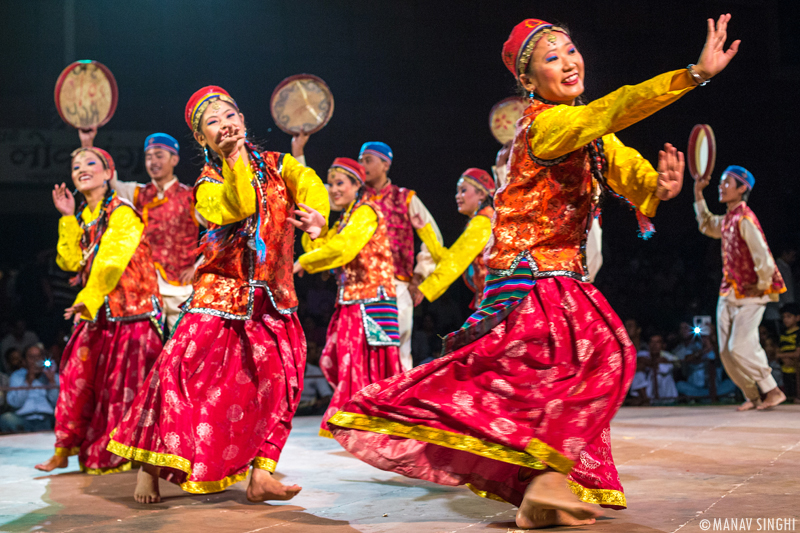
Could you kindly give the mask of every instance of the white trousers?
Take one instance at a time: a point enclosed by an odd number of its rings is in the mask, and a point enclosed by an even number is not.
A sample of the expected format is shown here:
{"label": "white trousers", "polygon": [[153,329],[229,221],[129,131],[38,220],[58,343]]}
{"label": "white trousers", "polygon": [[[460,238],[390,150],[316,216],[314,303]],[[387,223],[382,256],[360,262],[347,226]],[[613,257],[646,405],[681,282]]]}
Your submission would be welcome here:
{"label": "white trousers", "polygon": [[411,350],[411,344],[413,321],[413,315],[414,307],[412,298],[408,288],[410,283],[394,278],[397,302],[400,342],[399,352],[401,365],[404,371],[410,370],[413,366]]}
{"label": "white trousers", "polygon": [[765,311],[766,301],[760,298],[750,298],[736,299],[726,296],[719,298],[717,309],[717,327],[720,355],[725,371],[731,379],[742,391],[746,398],[757,403],[761,400],[759,392],[765,393],[775,388],[777,385],[769,366],[766,354],[760,344],[758,328]]}
{"label": "white trousers", "polygon": [[179,286],[171,285],[161,278],[160,273],[158,275],[158,284],[164,306],[165,324],[165,333],[169,334],[173,329],[179,317],[181,311],[179,307],[182,304],[191,296],[192,290],[192,285]]}

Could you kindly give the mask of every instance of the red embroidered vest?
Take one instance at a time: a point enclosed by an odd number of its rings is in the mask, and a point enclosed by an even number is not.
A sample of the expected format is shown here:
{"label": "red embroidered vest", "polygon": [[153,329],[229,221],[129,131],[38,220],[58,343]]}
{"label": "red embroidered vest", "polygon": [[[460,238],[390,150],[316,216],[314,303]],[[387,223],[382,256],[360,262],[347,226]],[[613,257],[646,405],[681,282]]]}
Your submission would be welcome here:
{"label": "red embroidered vest", "polygon": [[156,268],[160,271],[163,278],[172,285],[180,285],[180,274],[194,264],[199,228],[194,213],[194,198],[192,188],[180,183],[175,183],[164,192],[163,198],[159,199],[157,188],[152,182],[143,187],[137,187],[134,196],[134,206],[141,211]]}
{"label": "red embroidered vest", "polygon": [[[162,305],[150,248],[144,232],[139,244],[116,286],[105,298],[105,303],[101,309],[105,308],[106,318],[111,321],[129,321],[147,319],[158,316],[162,310]],[[81,239],[82,252],[86,252],[87,243],[101,243],[111,215],[115,210],[123,206],[136,211],[132,205],[115,194],[105,209],[106,224],[98,224],[100,217],[86,229],[88,239]],[[90,274],[94,259],[96,254],[92,254],[78,274],[84,287]]]}
{"label": "red embroidered vest", "polygon": [[414,259],[414,231],[410,221],[409,210],[409,204],[414,191],[389,183],[379,192],[367,186],[366,191],[366,199],[379,208],[384,217],[390,242],[396,278],[402,281],[409,281],[413,275]]}
{"label": "red embroidered vest", "polygon": [[588,149],[584,147],[554,160],[546,161],[535,158],[529,151],[528,131],[537,115],[554,106],[535,100],[518,123],[509,164],[508,183],[495,194],[495,217],[492,236],[487,246],[486,263],[496,276],[510,275],[524,254],[532,259],[531,266],[535,277],[566,276],[588,281],[584,251],[590,217],[596,202]]}
{"label": "red embroidered vest", "polygon": [[740,231],[740,223],[747,217],[758,229],[766,244],[766,238],[758,220],[754,213],[745,203],[741,203],[723,217],[721,231],[722,237],[723,278],[719,294],[725,296],[733,289],[737,298],[752,297],[758,297],[768,294],[779,294],[786,291],[785,284],[776,265],[774,271],[771,285],[765,292],[757,289],[758,278],[752,256]]}
{"label": "red embroidered vest", "polygon": [[[361,205],[367,205],[377,213],[377,228],[371,239],[359,252],[355,259],[337,270],[339,290],[339,303],[365,303],[388,298],[392,299],[396,298],[394,279],[395,273],[391,247],[384,217],[376,205],[370,202],[362,202]],[[346,220],[343,225],[339,226],[337,232],[342,230],[346,225]]]}
{"label": "red embroidered vest", "polygon": [[[477,255],[465,272],[461,276],[469,289],[474,293],[474,297],[470,305],[472,309],[478,309],[483,297],[485,285],[485,280],[488,269],[485,262],[484,253],[488,247],[488,243],[486,249]],[[490,206],[486,206],[478,211],[474,216],[484,216],[492,220],[494,213],[494,208]]]}
{"label": "red embroidered vest", "polygon": [[[197,269],[193,283],[193,295],[187,306],[189,312],[202,313],[233,319],[251,319],[254,289],[263,286],[276,310],[283,314],[291,314],[296,310],[298,303],[293,284],[294,227],[286,219],[291,217],[294,204],[281,174],[284,154],[275,152],[261,152],[266,170],[263,177],[254,179],[256,194],[256,213],[244,220],[224,227],[211,224],[201,249],[205,260]],[[212,165],[206,164],[195,186],[195,191],[204,182],[222,184],[223,178]],[[266,258],[262,261],[257,258],[254,232],[259,233],[266,246]],[[256,168],[255,158],[251,155],[251,165]]]}

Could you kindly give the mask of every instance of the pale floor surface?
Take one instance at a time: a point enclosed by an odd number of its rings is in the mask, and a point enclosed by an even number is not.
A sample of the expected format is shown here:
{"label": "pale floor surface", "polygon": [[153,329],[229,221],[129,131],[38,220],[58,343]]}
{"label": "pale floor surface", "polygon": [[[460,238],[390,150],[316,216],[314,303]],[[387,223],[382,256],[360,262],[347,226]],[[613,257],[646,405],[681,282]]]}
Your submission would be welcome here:
{"label": "pale floor surface", "polygon": [[[131,499],[136,476],[132,472],[98,477],[80,474],[74,457],[68,469],[56,475],[43,475],[32,467],[52,454],[53,433],[43,433],[0,437],[0,531],[82,532],[254,532],[261,531],[337,533],[346,531],[367,533],[398,532],[420,533],[473,531],[514,532],[514,509],[509,505],[479,498],[463,487],[444,487],[379,471],[351,457],[334,441],[317,437],[318,417],[298,418],[278,468],[285,482],[302,484],[304,490],[291,502],[274,504],[249,504],[244,497],[245,481],[221,493],[203,496],[189,495],[162,481],[163,503],[150,506],[137,504]],[[622,408],[612,425],[613,449],[630,508],[624,511],[608,511],[596,525],[577,529],[604,532],[701,532],[706,518],[715,532],[714,519],[730,521],[752,519],[745,531],[800,531],[800,406],[788,405],[766,412],[736,413],[733,407],[672,407]],[[761,519],[796,519],[781,530],[776,522],[757,522]]]}

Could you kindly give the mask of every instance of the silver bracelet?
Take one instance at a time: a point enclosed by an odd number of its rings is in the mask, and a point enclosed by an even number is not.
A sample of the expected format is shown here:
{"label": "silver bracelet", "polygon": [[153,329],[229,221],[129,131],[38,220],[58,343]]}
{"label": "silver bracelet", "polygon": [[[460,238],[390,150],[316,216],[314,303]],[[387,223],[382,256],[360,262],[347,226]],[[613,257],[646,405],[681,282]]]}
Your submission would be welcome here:
{"label": "silver bracelet", "polygon": [[704,86],[710,82],[710,79],[706,79],[702,78],[699,74],[697,74],[693,68],[696,64],[689,64],[686,68],[695,81],[699,86]]}

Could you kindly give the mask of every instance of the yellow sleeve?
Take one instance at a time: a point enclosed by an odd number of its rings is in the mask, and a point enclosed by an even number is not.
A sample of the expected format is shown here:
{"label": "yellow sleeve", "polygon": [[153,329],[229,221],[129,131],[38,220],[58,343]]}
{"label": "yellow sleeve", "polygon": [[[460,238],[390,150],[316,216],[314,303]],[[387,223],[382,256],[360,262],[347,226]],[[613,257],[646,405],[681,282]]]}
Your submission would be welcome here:
{"label": "yellow sleeve", "polygon": [[293,201],[297,204],[304,204],[319,212],[324,218],[326,223],[322,228],[320,236],[326,235],[330,212],[330,204],[328,192],[323,183],[314,170],[300,164],[291,154],[284,154],[282,166],[281,175],[288,187]]}
{"label": "yellow sleeve", "polygon": [[65,271],[77,272],[80,268],[80,263],[82,259],[82,252],[80,248],[80,239],[82,235],[82,230],[78,222],[74,216],[62,216],[59,221],[59,226],[58,231],[59,235],[57,247],[57,254],[56,261],[58,266]]}
{"label": "yellow sleeve", "polygon": [[678,99],[695,86],[688,70],[683,69],[662,74],[645,82],[632,86],[624,86],[609,94],[584,106],[557,105],[539,114],[530,126],[529,133],[529,140],[531,151],[536,157],[547,160],[555,159],[585,146],[595,139],[621,130],[647,117]]}
{"label": "yellow sleeve", "polygon": [[196,195],[196,208],[200,215],[210,222],[219,225],[225,225],[240,221],[256,213],[256,194],[253,184],[254,177],[251,167],[240,157],[236,162],[232,170],[223,159],[223,183],[204,182],[199,185]]}
{"label": "yellow sleeve", "polygon": [[88,310],[81,318],[94,319],[104,300],[105,296],[111,292],[117,284],[140,242],[144,224],[132,209],[126,206],[121,206],[114,211],[109,218],[108,225],[100,241],[98,250],[94,258],[86,285],[79,293],[75,300],[75,304],[83,302]]}
{"label": "yellow sleeve", "polygon": [[478,255],[483,252],[491,236],[491,220],[487,217],[482,215],[473,217],[462,234],[449,250],[445,249],[445,253],[441,261],[437,261],[437,266],[433,273],[422,282],[418,288],[429,301],[433,301],[440,297],[455,280],[465,271]]}
{"label": "yellow sleeve", "polygon": [[428,223],[416,232],[426,246],[434,262],[439,263],[442,259],[443,255],[447,252],[447,248],[445,248],[437,237],[436,232],[431,223]]}
{"label": "yellow sleeve", "polygon": [[340,267],[352,261],[363,247],[369,242],[377,228],[377,216],[374,210],[368,205],[362,205],[353,212],[347,225],[339,232],[330,236],[323,245],[300,256],[298,260],[304,269],[310,273],[314,273]]}
{"label": "yellow sleeve", "polygon": [[634,149],[625,146],[613,133],[603,136],[604,151],[608,162],[608,170],[606,176],[607,182],[611,189],[623,196],[638,207],[639,211],[649,217],[654,216],[660,201],[655,195],[658,183],[658,173],[649,162]]}

